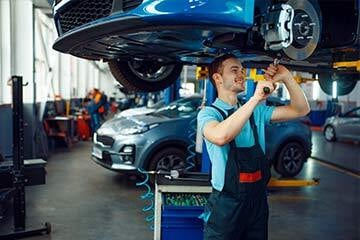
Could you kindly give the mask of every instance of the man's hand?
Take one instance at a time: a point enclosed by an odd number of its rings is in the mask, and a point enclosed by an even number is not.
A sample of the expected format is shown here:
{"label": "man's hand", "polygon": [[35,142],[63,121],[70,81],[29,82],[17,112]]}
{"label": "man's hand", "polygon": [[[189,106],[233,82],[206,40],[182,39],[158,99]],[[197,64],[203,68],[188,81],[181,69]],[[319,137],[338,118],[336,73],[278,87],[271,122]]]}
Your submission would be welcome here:
{"label": "man's hand", "polygon": [[[272,81],[259,81],[257,84],[253,97],[255,99],[259,102],[267,98],[274,90],[274,85]],[[268,93],[264,93],[264,87],[268,87],[270,90],[270,92]]]}
{"label": "man's hand", "polygon": [[283,121],[292,119],[304,116],[309,113],[310,109],[309,105],[305,96],[300,86],[297,84],[292,75],[287,68],[281,65],[274,66],[273,64],[270,64],[268,68],[263,72],[265,72],[264,77],[266,80],[266,82],[270,82],[273,84],[280,82],[284,83],[290,95],[290,105],[276,107],[271,117],[271,121]]}
{"label": "man's hand", "polygon": [[268,68],[267,66],[267,69],[264,69],[264,76],[265,80],[270,81],[273,83],[280,82],[285,83],[293,79],[293,77],[292,75],[286,67],[282,65],[277,65],[276,67],[272,64],[270,64]]}

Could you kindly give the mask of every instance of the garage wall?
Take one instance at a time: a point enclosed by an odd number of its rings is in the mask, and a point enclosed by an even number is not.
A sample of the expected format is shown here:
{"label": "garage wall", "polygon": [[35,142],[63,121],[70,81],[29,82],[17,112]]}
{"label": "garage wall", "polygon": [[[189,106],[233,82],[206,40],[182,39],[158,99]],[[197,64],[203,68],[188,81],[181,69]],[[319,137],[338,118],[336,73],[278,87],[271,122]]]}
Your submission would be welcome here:
{"label": "garage wall", "polygon": [[33,4],[31,0],[10,0],[10,30],[11,40],[10,44],[11,54],[11,75],[17,75],[23,77],[23,83],[28,85],[23,88],[23,98],[25,103],[30,103],[34,101],[33,62],[34,55],[33,48],[34,39],[33,22]]}
{"label": "garage wall", "polygon": [[[310,82],[302,83],[301,86],[305,94],[309,101],[322,101],[327,102],[328,100],[332,100],[332,96],[325,94],[321,89],[318,82],[316,81],[308,81]],[[348,104],[351,106],[355,105],[360,106],[360,83],[359,80],[355,88],[349,95],[343,96],[339,96],[338,99],[345,107],[345,109],[347,109],[346,104]],[[312,78],[312,75],[307,73],[299,73],[293,72],[294,75],[299,74],[303,77],[306,78]],[[289,94],[286,90],[283,95],[287,98],[289,98]]]}
{"label": "garage wall", "polygon": [[350,101],[356,101],[357,106],[360,106],[360,82],[359,80],[355,88],[349,95],[345,96],[343,96],[339,97],[339,101],[345,101],[343,102]]}
{"label": "garage wall", "polygon": [[28,83],[28,86],[23,89],[25,103],[33,101],[33,51],[33,8],[32,1],[28,0],[0,0],[0,7],[0,57],[1,64],[0,71],[0,103],[7,103],[11,101],[11,88],[6,84],[11,75],[18,75],[23,76],[24,83]]}
{"label": "garage wall", "polygon": [[5,99],[10,99],[10,88],[7,84],[7,80],[11,74],[10,71],[10,42],[10,2],[8,1],[0,0],[0,104]]}
{"label": "garage wall", "polygon": [[36,102],[43,102],[50,99],[53,99],[55,95],[60,95],[66,99],[74,97],[84,97],[89,90],[94,87],[99,88],[109,96],[113,95],[115,82],[106,65],[108,64],[96,65],[91,61],[84,60],[65,54],[61,54],[53,50],[52,46],[57,36],[56,30],[52,19],[46,15],[40,10],[34,8],[31,0],[0,0],[0,104],[11,103],[11,87],[6,84],[11,75],[21,75],[29,85],[24,88],[24,103],[32,103],[34,100],[34,91],[35,89]]}
{"label": "garage wall", "polygon": [[[36,46],[35,51],[36,56],[35,61],[40,63],[42,62],[45,64],[36,64],[37,68],[35,70],[39,75],[36,80],[42,82],[47,82],[47,85],[51,86],[52,91],[43,91],[39,93],[38,99],[52,99],[54,95],[61,95],[63,98],[68,99],[74,97],[84,97],[90,89],[95,87],[100,89],[110,96],[112,91],[114,88],[114,80],[108,69],[106,64],[99,65],[99,63],[96,64],[92,61],[85,60],[71,56],[72,55],[58,53],[52,49],[52,45],[57,37],[56,29],[51,18],[42,13],[40,10],[36,9],[35,12],[36,33],[35,38],[35,42]],[[47,70],[47,66],[48,64],[53,71],[52,73]]]}
{"label": "garage wall", "polygon": [[[308,98],[314,100],[324,101],[331,100],[332,96],[326,94],[321,90],[319,85],[318,82],[310,82],[302,85],[309,85],[310,87],[306,89],[310,89],[312,91],[305,91]],[[345,105],[348,104],[353,105],[360,106],[360,85],[359,80],[357,84],[357,85],[351,93],[345,96],[339,96],[337,100]],[[315,100],[314,95],[318,97]]]}

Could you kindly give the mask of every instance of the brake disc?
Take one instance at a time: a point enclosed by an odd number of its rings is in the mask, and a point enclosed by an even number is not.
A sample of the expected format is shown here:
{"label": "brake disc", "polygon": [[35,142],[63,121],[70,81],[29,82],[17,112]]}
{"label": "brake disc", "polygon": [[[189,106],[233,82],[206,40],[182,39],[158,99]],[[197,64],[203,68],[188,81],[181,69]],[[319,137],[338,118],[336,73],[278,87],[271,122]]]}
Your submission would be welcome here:
{"label": "brake disc", "polygon": [[287,2],[294,10],[294,15],[292,27],[293,35],[293,41],[290,46],[283,50],[286,55],[291,58],[295,60],[303,60],[309,57],[315,50],[320,40],[321,23],[320,22],[319,15],[314,7],[312,3],[307,0],[290,0]]}

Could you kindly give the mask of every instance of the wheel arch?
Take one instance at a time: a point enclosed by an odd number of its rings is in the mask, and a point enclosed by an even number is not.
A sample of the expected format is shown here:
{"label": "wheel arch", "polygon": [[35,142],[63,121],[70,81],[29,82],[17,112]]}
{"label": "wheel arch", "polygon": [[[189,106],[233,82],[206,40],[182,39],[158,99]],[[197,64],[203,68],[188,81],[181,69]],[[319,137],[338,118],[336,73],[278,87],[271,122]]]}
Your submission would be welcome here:
{"label": "wheel arch", "polygon": [[277,149],[273,154],[271,157],[271,163],[272,165],[277,164],[278,158],[279,155],[284,146],[289,143],[294,142],[299,144],[303,146],[304,146],[305,152],[305,153],[307,157],[305,161],[306,162],[308,158],[311,154],[311,148],[310,150],[306,147],[306,143],[303,139],[294,137],[291,137],[284,139],[277,145]]}
{"label": "wheel arch", "polygon": [[146,155],[143,161],[143,167],[147,170],[148,170],[151,159],[153,158],[156,153],[166,148],[170,147],[174,148],[178,148],[182,150],[187,151],[187,145],[189,144],[184,141],[180,140],[167,140],[159,143],[149,151],[145,153]]}

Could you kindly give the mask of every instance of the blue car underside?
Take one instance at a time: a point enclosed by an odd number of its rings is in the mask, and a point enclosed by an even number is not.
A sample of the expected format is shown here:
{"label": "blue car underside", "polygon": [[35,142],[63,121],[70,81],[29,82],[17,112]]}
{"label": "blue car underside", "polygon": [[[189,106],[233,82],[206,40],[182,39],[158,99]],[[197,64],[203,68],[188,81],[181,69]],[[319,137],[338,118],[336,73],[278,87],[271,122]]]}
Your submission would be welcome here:
{"label": "blue car underside", "polygon": [[[218,52],[218,47],[211,46],[215,39],[227,33],[235,33],[244,34],[253,24],[254,1],[230,1],[226,3],[215,1],[187,1],[183,0],[169,1],[154,1],[144,0],[142,4],[127,12],[116,12],[108,16],[78,26],[79,19],[71,23],[71,16],[69,11],[62,15],[62,10],[71,8],[75,10],[74,16],[79,16],[80,11],[90,10],[80,6],[81,3],[69,1],[67,8],[65,4],[57,9],[55,19],[60,37],[54,45],[54,49],[80,57],[95,60],[106,60],[133,57],[146,58],[150,56],[164,62],[171,60],[197,63],[207,61],[205,56],[212,57]],[[98,17],[89,13],[87,20]],[[236,50],[236,47],[227,46]]]}
{"label": "blue car underside", "polygon": [[338,94],[343,95],[350,93],[355,86],[358,79],[358,71],[352,68],[333,69],[333,61],[357,61],[359,55],[360,17],[359,8],[360,0],[331,1],[327,0],[227,0],[223,1],[213,0],[57,0],[54,9],[54,18],[59,36],[54,45],[54,49],[64,53],[68,53],[81,58],[108,62],[111,73],[120,84],[129,90],[138,91],[159,91],[171,85],[180,75],[183,66],[192,64],[203,65],[210,63],[213,58],[225,52],[231,52],[241,59],[246,67],[264,68],[276,57],[282,57],[282,63],[296,71],[305,71],[318,74],[321,88],[327,93],[331,93],[333,78],[338,81]]}

